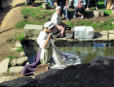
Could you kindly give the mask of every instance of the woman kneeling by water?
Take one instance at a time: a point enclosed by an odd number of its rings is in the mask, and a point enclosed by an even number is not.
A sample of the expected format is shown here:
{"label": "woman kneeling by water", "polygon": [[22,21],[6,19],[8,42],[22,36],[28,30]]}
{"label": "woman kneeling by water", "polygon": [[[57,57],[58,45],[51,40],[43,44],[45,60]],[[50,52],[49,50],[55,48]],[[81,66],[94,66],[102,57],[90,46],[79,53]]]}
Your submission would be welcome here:
{"label": "woman kneeling by water", "polygon": [[53,38],[53,34],[55,31],[55,27],[53,23],[49,22],[48,22],[44,24],[44,28],[40,33],[37,39],[37,43],[38,43],[40,48],[39,49],[37,55],[37,56],[34,62],[25,66],[22,72],[24,75],[30,75],[34,73],[34,70],[36,66],[37,66],[40,61],[42,63],[40,64],[45,64],[49,62],[51,58],[53,58],[55,65],[54,65],[49,68],[54,69],[63,69],[68,66],[70,65],[74,65],[79,64],[81,63],[79,57],[75,55],[63,52],[60,51],[54,44],[53,40],[54,36]]}

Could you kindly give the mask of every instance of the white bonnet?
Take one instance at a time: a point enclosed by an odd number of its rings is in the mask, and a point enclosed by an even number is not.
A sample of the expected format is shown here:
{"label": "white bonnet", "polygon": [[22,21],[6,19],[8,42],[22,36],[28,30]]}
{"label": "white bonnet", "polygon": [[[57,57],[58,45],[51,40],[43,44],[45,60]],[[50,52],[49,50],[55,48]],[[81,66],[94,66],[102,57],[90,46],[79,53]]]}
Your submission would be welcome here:
{"label": "white bonnet", "polygon": [[61,9],[61,8],[62,7],[58,6],[57,5],[56,10]]}

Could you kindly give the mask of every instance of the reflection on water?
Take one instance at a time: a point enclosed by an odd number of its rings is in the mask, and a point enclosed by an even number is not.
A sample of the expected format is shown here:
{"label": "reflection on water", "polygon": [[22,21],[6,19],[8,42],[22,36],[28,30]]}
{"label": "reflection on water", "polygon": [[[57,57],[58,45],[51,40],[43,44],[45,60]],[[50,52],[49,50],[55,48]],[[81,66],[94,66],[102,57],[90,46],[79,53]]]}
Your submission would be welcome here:
{"label": "reflection on water", "polygon": [[75,54],[79,55],[82,61],[82,63],[87,63],[92,60],[92,59],[97,57],[98,56],[105,56],[114,55],[114,51],[113,53],[114,47],[114,43],[113,42],[109,43],[104,42],[106,43],[94,42],[82,42],[78,43],[80,42],[76,43],[77,42],[73,43],[64,43],[61,45],[60,43],[56,43],[56,46],[58,46],[60,50],[61,49],[63,51],[69,52]]}
{"label": "reflection on water", "polygon": [[[92,59],[97,57],[98,56],[105,56],[114,55],[114,50],[113,52],[114,48],[114,42],[109,42],[111,43],[105,42],[104,43],[98,42],[71,42],[73,43],[69,42],[70,43],[66,42],[59,42],[55,43],[57,47],[59,47],[60,50],[70,53],[76,54],[80,56],[82,63],[87,63],[92,60]],[[32,41],[25,41],[22,43],[23,45],[24,50],[26,54],[29,58],[29,62],[31,63],[33,62],[36,55],[38,49],[38,45],[35,41],[31,40]]]}

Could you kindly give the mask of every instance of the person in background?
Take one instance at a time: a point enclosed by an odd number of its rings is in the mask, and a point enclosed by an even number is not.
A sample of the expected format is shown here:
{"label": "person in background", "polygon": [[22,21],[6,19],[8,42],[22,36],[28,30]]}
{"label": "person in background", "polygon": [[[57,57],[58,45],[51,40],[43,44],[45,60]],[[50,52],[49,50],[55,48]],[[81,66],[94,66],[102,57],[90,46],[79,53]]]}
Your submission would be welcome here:
{"label": "person in background", "polygon": [[71,7],[72,9],[73,5],[73,1],[75,0],[69,0],[68,4],[69,8]]}
{"label": "person in background", "polygon": [[34,4],[35,0],[26,0],[26,4],[29,5],[35,6],[35,2]]}
{"label": "person in background", "polygon": [[59,37],[63,37],[65,31],[65,27],[61,24],[60,14],[61,12],[61,8],[62,7],[58,6],[56,7],[56,11],[53,15],[51,19],[51,21],[57,28],[60,32],[60,33]]}
{"label": "person in background", "polygon": [[107,5],[107,0],[105,0],[105,10]]}
{"label": "person in background", "polygon": [[45,0],[45,2],[47,5],[49,1],[50,6],[53,8],[54,8],[53,1],[51,0]]}
{"label": "person in background", "polygon": [[54,4],[55,4],[56,7],[59,6],[61,7],[61,11],[60,16],[61,14],[61,17],[64,12],[65,19],[69,20],[68,13],[68,8],[69,10],[68,4],[68,0],[55,0]]}
{"label": "person in background", "polygon": [[81,19],[83,19],[85,14],[85,9],[86,1],[84,0],[74,0],[74,17],[72,18],[76,18],[77,16],[76,15],[78,11],[81,13]]}
{"label": "person in background", "polygon": [[114,1],[112,0],[107,0],[107,2],[106,9],[109,10],[113,9]]}
{"label": "person in background", "polygon": [[[87,0],[87,6],[86,10],[90,10],[90,6],[91,0]],[[95,2],[96,10],[98,10],[97,0],[94,0]],[[92,1],[93,1],[93,0],[92,0]]]}

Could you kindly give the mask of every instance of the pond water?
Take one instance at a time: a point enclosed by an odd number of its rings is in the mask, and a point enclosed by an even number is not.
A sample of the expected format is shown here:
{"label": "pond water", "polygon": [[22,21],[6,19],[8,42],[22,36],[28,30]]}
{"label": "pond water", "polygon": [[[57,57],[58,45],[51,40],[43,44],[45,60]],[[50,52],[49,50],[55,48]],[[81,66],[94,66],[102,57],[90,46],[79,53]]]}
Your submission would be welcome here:
{"label": "pond water", "polygon": [[79,55],[79,56],[81,59],[82,63],[89,63],[92,59],[97,57],[100,56],[107,56],[114,55],[114,50],[113,52],[114,48],[114,42],[109,42],[111,43],[105,42],[71,42],[73,43],[68,42],[70,43],[65,43],[59,44],[61,43],[56,43],[56,46],[59,47],[60,50],[75,54]]}
{"label": "pond water", "polygon": [[[107,42],[57,42],[55,43],[58,48],[63,51],[70,53],[79,55],[79,56],[81,59],[82,63],[89,63],[92,59],[97,57],[100,56],[107,56],[114,55],[114,50],[113,52],[114,48],[114,42],[109,42],[111,43]],[[23,42],[22,42],[24,50],[26,54],[29,58],[29,62],[32,62],[34,59],[36,55],[38,48],[39,48],[37,43],[34,41],[25,41]]]}

